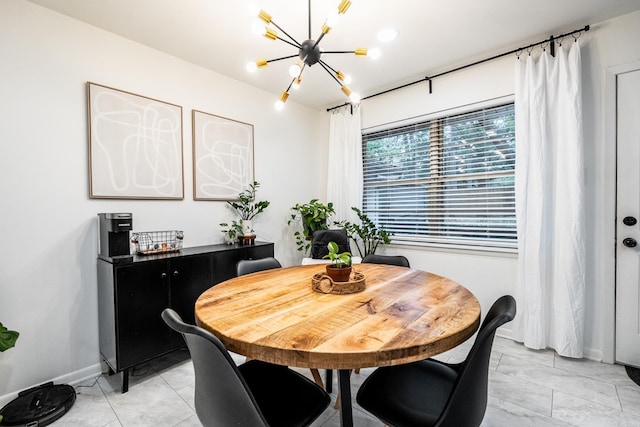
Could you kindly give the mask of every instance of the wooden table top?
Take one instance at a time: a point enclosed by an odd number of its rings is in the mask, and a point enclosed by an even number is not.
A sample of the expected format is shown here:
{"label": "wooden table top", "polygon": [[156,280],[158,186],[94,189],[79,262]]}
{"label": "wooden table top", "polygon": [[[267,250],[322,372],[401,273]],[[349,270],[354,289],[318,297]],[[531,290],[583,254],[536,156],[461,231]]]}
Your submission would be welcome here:
{"label": "wooden table top", "polygon": [[237,277],[216,285],[203,293],[195,304],[196,323],[218,336],[229,350],[256,359],[282,365],[312,368],[347,369],[393,365],[424,359],[452,348],[468,339],[479,328],[480,306],[475,296],[465,288],[450,279],[423,271],[394,266],[374,264],[360,264],[353,267],[366,276],[366,288],[363,292],[345,295],[322,294],[311,290],[312,275],[324,271],[325,265],[309,265],[270,270]]}

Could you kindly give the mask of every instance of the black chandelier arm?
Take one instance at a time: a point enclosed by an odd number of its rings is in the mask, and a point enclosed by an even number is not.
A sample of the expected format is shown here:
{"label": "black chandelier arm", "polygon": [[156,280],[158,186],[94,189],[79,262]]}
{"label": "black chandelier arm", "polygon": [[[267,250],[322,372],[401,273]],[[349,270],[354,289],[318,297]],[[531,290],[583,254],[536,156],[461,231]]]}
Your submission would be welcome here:
{"label": "black chandelier arm", "polygon": [[308,39],[311,39],[311,33],[312,29],[311,22],[311,0],[308,0]]}
{"label": "black chandelier arm", "polygon": [[355,52],[355,50],[351,50],[353,51],[323,51],[323,54],[343,54],[347,53],[354,54]]}
{"label": "black chandelier arm", "polygon": [[327,63],[321,60],[319,60],[319,61],[323,67],[330,69],[334,74],[337,74],[337,70],[336,70]]}
{"label": "black chandelier arm", "polygon": [[321,33],[317,40],[316,39],[315,43],[311,49],[312,50],[314,50],[318,45],[323,38],[326,33],[322,32],[324,33]]}
{"label": "black chandelier arm", "polygon": [[327,73],[338,83],[341,87],[344,86],[342,82],[333,74],[331,72],[329,69],[334,70],[330,66],[323,61],[320,61],[318,62]]}
{"label": "black chandelier arm", "polygon": [[280,61],[283,60],[293,58],[298,56],[296,53],[295,55],[291,55],[283,57],[276,58],[267,60],[267,63]]}
{"label": "black chandelier arm", "polygon": [[280,37],[275,37],[279,40],[296,48],[296,49],[300,49],[301,47],[301,46],[291,42],[285,39]]}
{"label": "black chandelier arm", "polygon": [[272,24],[280,31],[290,39],[293,43],[289,43],[289,42],[279,37],[277,37],[278,39],[290,44],[298,48],[302,47],[301,46],[301,44],[294,38],[290,35],[283,29],[277,24],[272,20],[269,22]]}

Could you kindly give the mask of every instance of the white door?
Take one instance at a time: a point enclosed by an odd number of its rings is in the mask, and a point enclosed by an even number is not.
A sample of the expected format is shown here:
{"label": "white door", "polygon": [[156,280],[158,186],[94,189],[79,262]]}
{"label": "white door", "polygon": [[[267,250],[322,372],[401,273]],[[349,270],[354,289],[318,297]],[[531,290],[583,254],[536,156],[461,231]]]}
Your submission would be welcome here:
{"label": "white door", "polygon": [[640,190],[640,70],[617,75],[617,203],[616,220],[616,362],[640,367]]}

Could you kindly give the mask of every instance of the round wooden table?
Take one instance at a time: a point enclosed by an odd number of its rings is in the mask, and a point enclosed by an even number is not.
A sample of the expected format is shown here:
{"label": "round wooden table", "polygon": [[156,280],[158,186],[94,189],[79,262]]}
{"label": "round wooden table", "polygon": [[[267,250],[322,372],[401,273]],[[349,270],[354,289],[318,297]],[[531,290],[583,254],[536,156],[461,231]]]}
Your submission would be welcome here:
{"label": "round wooden table", "polygon": [[475,296],[465,288],[452,280],[423,271],[401,267],[375,264],[358,264],[353,268],[366,276],[366,289],[360,293],[340,295],[318,293],[312,290],[311,281],[313,274],[324,271],[325,265],[309,265],[269,270],[238,277],[213,286],[199,297],[195,306],[196,323],[219,337],[229,350],[256,359],[276,364],[306,368],[339,369],[341,421],[343,426],[352,426],[351,399],[349,375],[351,369],[395,365],[424,359],[452,348],[467,340],[478,329],[480,318],[480,306]]}

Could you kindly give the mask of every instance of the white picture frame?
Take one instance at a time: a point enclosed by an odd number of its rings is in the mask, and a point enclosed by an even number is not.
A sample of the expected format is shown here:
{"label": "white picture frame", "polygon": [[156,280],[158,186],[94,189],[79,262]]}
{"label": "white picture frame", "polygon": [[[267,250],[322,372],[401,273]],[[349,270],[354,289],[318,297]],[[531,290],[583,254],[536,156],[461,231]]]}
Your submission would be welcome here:
{"label": "white picture frame", "polygon": [[90,82],[87,82],[90,198],[123,199],[160,199],[167,200],[184,198],[182,107],[154,99]]}
{"label": "white picture frame", "polygon": [[247,188],[254,180],[254,129],[252,124],[247,123],[192,109],[193,168],[193,194],[194,200],[238,200],[238,194]]}

